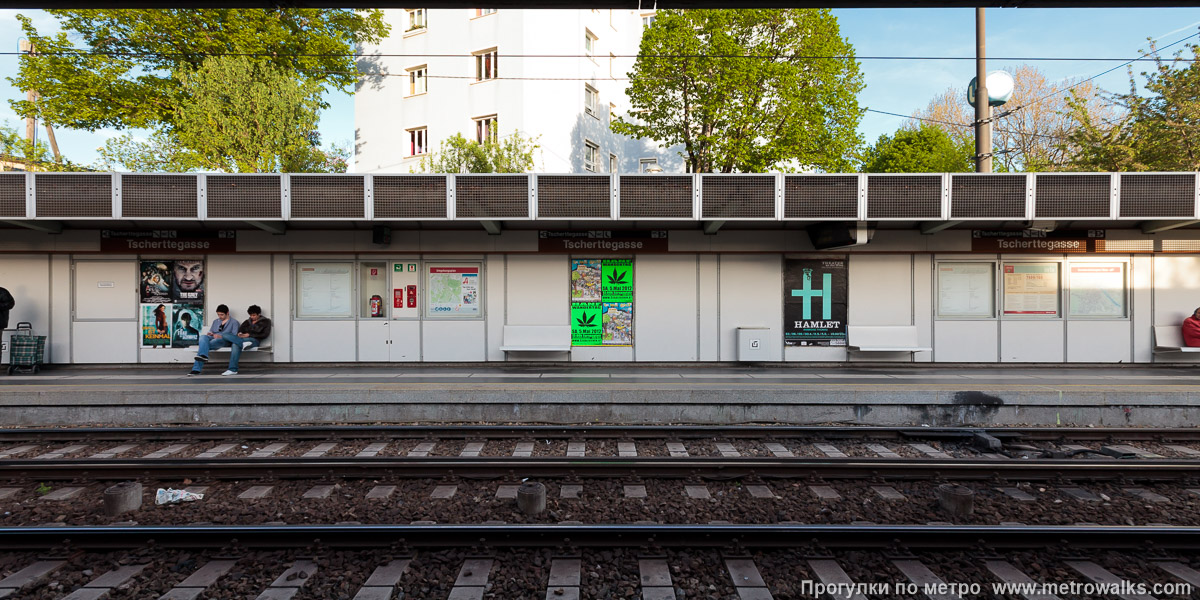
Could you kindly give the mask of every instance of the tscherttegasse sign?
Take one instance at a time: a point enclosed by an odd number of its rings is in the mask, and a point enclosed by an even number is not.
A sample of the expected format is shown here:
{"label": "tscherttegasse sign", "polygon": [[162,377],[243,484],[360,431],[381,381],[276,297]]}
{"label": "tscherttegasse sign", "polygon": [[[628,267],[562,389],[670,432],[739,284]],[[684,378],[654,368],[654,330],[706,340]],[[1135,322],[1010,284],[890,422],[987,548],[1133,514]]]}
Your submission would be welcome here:
{"label": "tscherttegasse sign", "polygon": [[215,253],[236,253],[236,230],[206,230],[190,231],[168,230],[133,230],[129,231],[113,230],[102,230],[100,248],[102,252],[116,252],[120,253],[139,252],[190,254]]}
{"label": "tscherttegasse sign", "polygon": [[971,250],[975,252],[1018,253],[1084,253],[1097,251],[1096,241],[1105,239],[1106,230],[1084,230],[1072,231],[1068,230],[1047,232],[1029,230],[1019,231],[1003,231],[973,230]]}
{"label": "tscherttegasse sign", "polygon": [[642,253],[668,253],[668,232],[664,230],[637,230],[623,231],[599,230],[597,231],[539,231],[538,251],[545,253],[586,253],[592,255]]}

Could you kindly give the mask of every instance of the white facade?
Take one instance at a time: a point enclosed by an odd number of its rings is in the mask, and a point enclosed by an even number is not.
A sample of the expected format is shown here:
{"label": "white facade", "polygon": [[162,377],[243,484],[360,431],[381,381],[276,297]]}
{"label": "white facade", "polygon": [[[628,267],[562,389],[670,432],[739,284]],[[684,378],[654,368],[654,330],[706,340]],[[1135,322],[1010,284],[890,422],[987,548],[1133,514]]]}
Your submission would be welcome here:
{"label": "white facade", "polygon": [[384,11],[393,33],[379,44],[363,47],[359,67],[364,74],[355,97],[356,141],[355,171],[359,173],[407,173],[420,171],[420,158],[457,132],[472,140],[495,123],[501,137],[515,132],[537,139],[534,171],[551,173],[638,172],[652,159],[666,172],[683,172],[683,162],[677,152],[663,150],[651,142],[617,136],[608,129],[612,112],[622,114],[628,109],[625,80],[635,61],[646,11],[615,10],[419,9],[390,9]]}

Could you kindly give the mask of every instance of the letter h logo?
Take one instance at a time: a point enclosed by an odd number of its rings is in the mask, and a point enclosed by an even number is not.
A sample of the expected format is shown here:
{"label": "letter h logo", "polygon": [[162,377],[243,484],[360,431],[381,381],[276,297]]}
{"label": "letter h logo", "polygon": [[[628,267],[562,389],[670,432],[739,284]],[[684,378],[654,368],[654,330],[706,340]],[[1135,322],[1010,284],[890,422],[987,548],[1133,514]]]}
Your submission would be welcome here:
{"label": "letter h logo", "polygon": [[826,273],[822,274],[822,289],[812,290],[812,280],[813,270],[809,268],[803,269],[802,290],[791,289],[791,297],[803,297],[802,314],[802,319],[807,320],[812,319],[812,298],[820,295],[822,302],[822,319],[829,321],[832,317],[832,300],[831,296],[832,280],[832,273]]}

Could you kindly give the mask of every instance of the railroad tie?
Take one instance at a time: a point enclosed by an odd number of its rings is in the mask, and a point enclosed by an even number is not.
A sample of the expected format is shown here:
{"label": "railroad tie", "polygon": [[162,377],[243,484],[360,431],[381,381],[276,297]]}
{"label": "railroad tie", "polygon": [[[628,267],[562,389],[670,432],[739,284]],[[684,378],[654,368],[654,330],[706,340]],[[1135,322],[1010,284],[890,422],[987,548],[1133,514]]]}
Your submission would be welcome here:
{"label": "railroad tie", "polygon": [[904,495],[891,486],[876,485],[871,488],[881,499],[891,501],[902,501],[907,499]]}
{"label": "railroad tie", "polygon": [[327,499],[332,493],[335,486],[331,484],[322,484],[314,486],[305,492],[302,496],[305,499]]}
{"label": "railroad tie", "polygon": [[106,596],[115,588],[122,585],[140,573],[147,566],[143,564],[138,564],[119,567],[107,572],[62,598],[62,600],[97,600]]}
{"label": "railroad tie", "polygon": [[534,442],[530,441],[523,441],[517,443],[512,454],[513,457],[520,458],[524,458],[531,457],[534,449]]}
{"label": "railroad tie", "polygon": [[691,499],[710,499],[713,497],[706,486],[701,484],[684,485],[686,496]]}
{"label": "railroad tie", "polygon": [[944,459],[950,459],[954,457],[927,444],[919,443],[906,444],[911,448],[928,456],[933,458]]}
{"label": "railroad tie", "polygon": [[213,560],[205,564],[162,596],[158,600],[194,600],[203,594],[205,590],[226,574],[237,562],[233,560]]}
{"label": "railroad tie", "polygon": [[[1174,561],[1154,561],[1153,564],[1186,583],[1196,588],[1200,588],[1200,572],[1182,563]],[[4,583],[0,581],[0,586]]]}
{"label": "railroad tie", "polygon": [[378,566],[355,596],[353,600],[390,600],[399,584],[400,580],[409,566],[411,559],[406,558],[394,560],[384,565]]}
{"label": "railroad tie", "polygon": [[661,558],[643,558],[639,560],[640,581],[642,592],[642,600],[676,600],[672,581],[666,560]]}
{"label": "railroad tie", "polygon": [[634,442],[618,442],[618,453],[619,457],[637,457],[638,453]]}
{"label": "railroad tie", "polygon": [[366,496],[366,499],[371,500],[388,500],[398,487],[394,485],[377,485],[370,490]]}
{"label": "railroad tie", "polygon": [[266,497],[273,491],[273,486],[267,485],[261,485],[257,486],[252,486],[238,495],[238,498],[244,500],[258,500]]}
{"label": "railroad tie", "polygon": [[22,445],[2,451],[0,451],[0,459],[5,459],[17,456],[38,448],[36,445]]}
{"label": "railroad tie", "polygon": [[[1113,573],[1091,561],[1081,560],[1069,560],[1064,563],[1080,574],[1091,583],[1115,585],[1119,586],[1123,580],[1127,579]],[[1113,594],[1124,600],[1156,600],[1153,596],[1142,594],[1119,594]]]}
{"label": "railroad tie", "polygon": [[726,558],[725,564],[741,600],[774,600],[753,560],[749,558]]}
{"label": "railroad tie", "polygon": [[829,458],[847,458],[847,455],[831,444],[821,443],[817,443],[813,446]]}
{"label": "railroad tie", "polygon": [[433,442],[421,442],[406,454],[410,457],[428,457],[430,452],[435,448],[436,444]]}
{"label": "railroad tie", "polygon": [[769,486],[762,484],[751,484],[744,487],[753,498],[768,499],[774,499],[778,498],[774,493]]}
{"label": "railroad tie", "polygon": [[[826,586],[840,586],[840,589],[852,590],[856,589],[856,584],[834,559],[813,559],[807,561],[808,566],[819,581]],[[847,600],[869,600],[865,595],[856,592],[848,595],[842,593],[839,597]]]}
{"label": "railroad tie", "polygon": [[808,488],[818,499],[826,501],[837,500],[841,499],[840,495],[833,487],[829,486],[810,485]]}
{"label": "railroad tie", "polygon": [[55,489],[40,497],[42,501],[63,501],[70,500],[81,494],[87,488],[79,486],[68,486]]}
{"label": "railroad tie", "polygon": [[1031,502],[1036,501],[1036,497],[1027,492],[1016,487],[998,487],[997,490],[1003,493],[1012,499],[1021,502]]}
{"label": "railroad tie", "polygon": [[64,565],[66,561],[42,560],[34,563],[16,572],[0,581],[0,598],[7,598],[24,588],[42,581]]}
{"label": "railroad tie", "polygon": [[356,455],[356,457],[375,457],[387,447],[388,443],[386,442],[377,442],[370,444]]}
{"label": "railroad tie", "polygon": [[430,495],[430,499],[448,499],[453,497],[457,490],[457,485],[437,485],[432,491]]}
{"label": "railroad tie", "polygon": [[741,456],[741,454],[731,443],[725,442],[715,442],[715,447],[722,457],[732,458]]}
{"label": "railroad tie", "polygon": [[1177,445],[1167,445],[1166,448],[1185,456],[1194,458],[1196,457],[1200,457],[1200,451],[1187,446]]}
{"label": "railroad tie", "polygon": [[879,456],[883,458],[897,459],[902,458],[900,455],[882,444],[866,444],[867,448]]}
{"label": "railroad tie", "polygon": [[297,560],[290,568],[283,573],[264,591],[258,595],[257,600],[289,600],[299,593],[300,589],[309,583],[317,571],[317,566],[315,562],[310,560]]}
{"label": "railroad tie", "polygon": [[567,457],[584,457],[586,454],[586,442],[580,441],[569,441],[566,454]]}
{"label": "railroad tie", "polygon": [[[921,562],[917,560],[900,559],[891,561],[911,582],[923,589],[937,589],[946,585],[944,581]],[[930,600],[963,600],[962,596],[956,593],[941,593],[935,592],[925,592],[924,596]]]}
{"label": "railroad tie", "polygon": [[504,499],[509,500],[517,498],[517,491],[521,484],[503,484],[498,486],[495,496],[496,499]]}
{"label": "railroad tie", "polygon": [[[1000,560],[987,560],[985,563],[986,568],[1003,583],[1019,585],[1036,585],[1037,582],[1008,562]],[[1051,594],[1022,594],[1023,600],[1060,600],[1058,596]]]}
{"label": "railroad tie", "polygon": [[0,500],[5,500],[10,498],[18,493],[22,489],[17,487],[0,487]]}
{"label": "railroad tie", "polygon": [[485,442],[468,442],[460,453],[460,457],[479,457],[485,445]]}
{"label": "railroad tie", "polygon": [[624,498],[646,498],[648,494],[645,485],[633,484],[623,485]]}
{"label": "railroad tie", "polygon": [[82,451],[89,446],[85,444],[78,444],[76,445],[71,445],[40,455],[34,457],[35,460],[46,460],[62,458],[67,455]]}
{"label": "railroad tie", "polygon": [[1092,503],[1101,502],[1102,499],[1091,492],[1082,488],[1076,487],[1060,487],[1059,490],[1065,494],[1079,501]]}
{"label": "railroad tie", "polygon": [[562,484],[560,487],[560,492],[559,497],[563,499],[578,499],[582,493],[583,487],[581,484]]}
{"label": "railroad tie", "polygon": [[774,442],[768,442],[763,445],[774,457],[789,458],[795,457],[794,453],[781,444]]}
{"label": "railroad tie", "polygon": [[554,558],[552,560],[545,600],[579,600],[580,596],[581,570],[581,560],[577,558]]}
{"label": "railroad tie", "polygon": [[495,560],[488,558],[476,558],[465,560],[447,600],[482,600],[490,575]]}
{"label": "railroad tie", "polygon": [[238,445],[234,443],[227,443],[218,445],[197,455],[197,459],[206,459],[218,457],[226,453],[235,448]]}
{"label": "railroad tie", "polygon": [[273,456],[285,448],[289,444],[285,443],[272,443],[250,454],[250,458],[264,458]]}
{"label": "railroad tie", "polygon": [[165,458],[173,454],[180,452],[190,446],[190,444],[174,444],[160,450],[152,452],[144,456],[145,459],[156,459]]}
{"label": "railroad tie", "polygon": [[1124,491],[1130,494],[1152,503],[1170,503],[1170,499],[1164,496],[1142,488],[1125,488]]}
{"label": "railroad tie", "polygon": [[336,447],[337,443],[326,442],[328,443],[322,443],[315,446],[303,454],[301,458],[318,458],[323,456]]}
{"label": "railroad tie", "polygon": [[110,448],[92,455],[88,458],[93,459],[111,459],[118,455],[130,451],[138,446],[135,444],[125,444]]}
{"label": "railroad tie", "polygon": [[1159,459],[1164,458],[1163,456],[1131,445],[1112,445],[1103,447],[1121,452],[1134,455],[1138,458],[1147,459]]}
{"label": "railroad tie", "polygon": [[666,446],[671,458],[685,458],[690,456],[684,444],[680,442],[667,442]]}

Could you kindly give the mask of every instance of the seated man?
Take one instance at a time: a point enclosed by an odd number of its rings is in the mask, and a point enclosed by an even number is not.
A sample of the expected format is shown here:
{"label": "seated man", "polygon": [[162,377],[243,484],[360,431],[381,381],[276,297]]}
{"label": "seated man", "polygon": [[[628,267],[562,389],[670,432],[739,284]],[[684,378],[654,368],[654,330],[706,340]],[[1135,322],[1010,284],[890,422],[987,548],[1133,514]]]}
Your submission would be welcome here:
{"label": "seated man", "polygon": [[261,315],[261,308],[257,305],[252,305],[247,308],[249,318],[240,325],[237,335],[228,333],[224,334],[223,338],[231,344],[231,356],[228,369],[221,374],[225,376],[237,375],[241,352],[257,346],[270,336],[271,330],[271,320]]}
{"label": "seated man", "polygon": [[237,333],[238,327],[238,322],[230,317],[228,306],[221,304],[216,309],[217,318],[212,322],[209,331],[199,336],[198,342],[199,346],[192,369],[189,375],[200,375],[203,366],[209,359],[210,350],[222,347],[230,343],[223,338],[226,333],[233,335]]}
{"label": "seated man", "polygon": [[1184,320],[1182,326],[1182,334],[1184,346],[1191,347],[1200,347],[1200,308],[1197,308],[1192,315]]}

